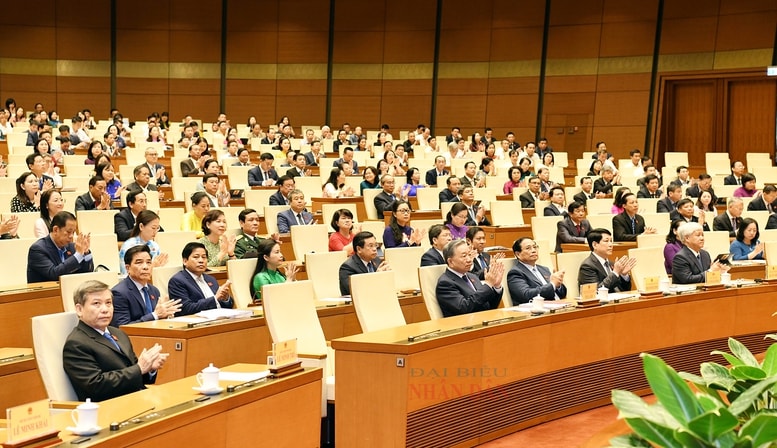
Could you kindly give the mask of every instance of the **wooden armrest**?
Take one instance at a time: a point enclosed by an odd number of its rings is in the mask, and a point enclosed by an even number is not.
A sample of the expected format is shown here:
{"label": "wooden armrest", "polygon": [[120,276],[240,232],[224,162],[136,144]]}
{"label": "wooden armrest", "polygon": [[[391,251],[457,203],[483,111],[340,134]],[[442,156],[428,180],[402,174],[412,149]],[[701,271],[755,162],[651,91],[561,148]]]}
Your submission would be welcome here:
{"label": "wooden armrest", "polygon": [[298,358],[313,359],[323,359],[327,358],[327,354],[306,354],[298,353]]}
{"label": "wooden armrest", "polygon": [[82,402],[74,401],[53,401],[53,399],[50,403],[50,407],[53,409],[74,409],[81,404],[82,404]]}

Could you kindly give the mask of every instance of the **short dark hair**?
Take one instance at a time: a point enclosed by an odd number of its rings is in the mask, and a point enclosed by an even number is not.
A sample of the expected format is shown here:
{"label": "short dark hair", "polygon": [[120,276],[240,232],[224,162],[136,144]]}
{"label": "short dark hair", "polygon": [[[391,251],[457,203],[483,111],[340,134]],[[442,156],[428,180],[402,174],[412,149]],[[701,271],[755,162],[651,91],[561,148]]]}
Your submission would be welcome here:
{"label": "short dark hair", "polygon": [[149,247],[144,244],[134,246],[126,251],[123,260],[126,265],[130,265],[135,255],[142,252],[148,253],[151,257],[151,252]]}
{"label": "short dark hair", "polygon": [[42,157],[42,155],[41,154],[36,152],[36,153],[29,154],[26,158],[25,161],[28,167],[29,167],[34,164],[36,156],[37,157]]}
{"label": "short dark hair", "polygon": [[629,155],[632,156],[636,154],[641,154],[641,150],[636,148],[631,150],[630,149]]}
{"label": "short dark hair", "polygon": [[580,185],[582,185],[585,180],[591,180],[591,177],[589,176],[582,176],[579,181]]}
{"label": "short dark hair", "polygon": [[192,206],[196,206],[201,200],[208,197],[207,193],[203,191],[198,191],[191,195],[191,200]]}
{"label": "short dark hair", "polygon": [[265,152],[260,155],[260,159],[261,161],[268,160],[274,160],[274,156],[270,153],[269,152]]}
{"label": "short dark hair", "polygon": [[136,166],[133,170],[133,177],[137,177],[140,173],[144,167],[145,168],[148,169],[150,174],[150,169],[144,164],[143,164]]}
{"label": "short dark hair", "polygon": [[612,236],[612,233],[608,229],[604,228],[597,228],[589,231],[586,237],[590,250],[593,251],[593,243],[600,243],[602,239],[604,234]]}
{"label": "short dark hair", "polygon": [[90,187],[95,186],[97,182],[101,181],[105,181],[106,180],[102,177],[98,175],[91,177],[88,184]]}
{"label": "short dark hair", "polygon": [[363,231],[356,234],[353,239],[352,242],[354,248],[358,247],[363,249],[365,244],[366,239],[372,238],[375,236],[371,232],[367,231]]}
{"label": "short dark hair", "polygon": [[214,173],[208,173],[203,176],[202,180],[203,186],[209,179],[213,178],[217,178],[218,180],[218,174]]}
{"label": "short dark hair", "polygon": [[688,167],[684,165],[681,165],[676,168],[676,173],[679,174],[681,170],[686,169],[687,171]]}
{"label": "short dark hair", "polygon": [[51,219],[51,223],[50,227],[52,230],[54,226],[61,228],[65,227],[68,221],[77,221],[75,215],[67,211],[61,211],[54,215]]}
{"label": "short dark hair", "polygon": [[711,179],[711,175],[710,175],[706,173],[702,173],[698,175],[698,180],[702,180]]}
{"label": "short dark hair", "polygon": [[771,193],[777,192],[777,187],[771,184],[766,184],[762,190],[762,194]]}
{"label": "short dark hair", "polygon": [[579,208],[585,208],[586,206],[584,203],[576,201],[572,201],[568,206],[568,212],[570,215],[576,210]]}
{"label": "short dark hair", "polygon": [[743,185],[748,182],[753,181],[757,180],[756,179],[755,175],[751,173],[746,173],[741,176],[741,181],[742,185]]}
{"label": "short dark hair", "polygon": [[693,200],[689,198],[683,198],[678,201],[676,205],[676,209],[678,209],[678,210],[683,206],[690,203],[691,204],[693,204]]}
{"label": "short dark hair", "polygon": [[339,231],[338,222],[341,216],[345,216],[353,220],[353,214],[350,210],[346,208],[336,210],[333,214],[332,219],[330,224],[336,233]]}
{"label": "short dark hair", "polygon": [[130,191],[129,191],[126,197],[126,203],[128,207],[132,204],[134,204],[136,200],[137,195],[141,194],[145,195],[144,191],[140,190],[132,190]]}
{"label": "short dark hair", "polygon": [[513,252],[521,252],[521,245],[523,241],[528,240],[532,240],[532,238],[528,237],[519,237],[513,244],[512,248]]}
{"label": "short dark hair", "polygon": [[658,180],[658,176],[654,174],[650,174],[644,177],[644,184],[647,185],[650,181],[654,180]]}
{"label": "short dark hair", "polygon": [[429,229],[428,233],[430,244],[433,244],[435,238],[439,237],[443,230],[446,230],[447,228],[445,225],[441,224],[433,224]]}
{"label": "short dark hair", "polygon": [[465,235],[465,239],[469,241],[472,241],[477,234],[479,232],[483,232],[485,233],[484,229],[478,226],[473,226],[469,227]]}
{"label": "short dark hair", "polygon": [[223,211],[218,209],[214,209],[207,212],[202,220],[202,228],[203,234],[207,236],[211,233],[209,227],[208,229],[208,225],[212,222],[225,215]]}
{"label": "short dark hair", "polygon": [[257,213],[255,209],[250,208],[246,208],[240,212],[238,216],[238,218],[239,222],[243,222],[244,223],[247,216],[252,213]]}
{"label": "short dark hair", "polygon": [[280,188],[286,181],[290,180],[294,181],[293,177],[286,175],[284,175],[279,177],[276,183]]}
{"label": "short dark hair", "polygon": [[182,259],[188,259],[195,249],[201,248],[205,251],[207,255],[207,249],[204,244],[196,241],[194,242],[190,242],[186,244],[182,251]]}

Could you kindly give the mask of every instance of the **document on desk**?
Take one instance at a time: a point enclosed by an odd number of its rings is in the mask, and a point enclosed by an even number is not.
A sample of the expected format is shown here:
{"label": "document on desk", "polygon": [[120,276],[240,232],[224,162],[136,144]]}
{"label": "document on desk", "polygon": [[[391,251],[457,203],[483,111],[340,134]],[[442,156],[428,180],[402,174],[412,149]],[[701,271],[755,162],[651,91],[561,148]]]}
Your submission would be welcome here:
{"label": "document on desk", "polygon": [[270,375],[270,371],[266,370],[254,372],[230,372],[221,370],[219,373],[219,381],[231,381],[244,382],[253,381],[259,379],[264,378]]}
{"label": "document on desk", "polygon": [[239,309],[218,308],[214,309],[204,310],[199,312],[195,316],[201,317],[207,320],[224,319],[247,318],[251,317],[253,314],[253,310]]}
{"label": "document on desk", "polygon": [[[547,301],[543,303],[543,309],[550,311],[554,311],[568,307],[570,304],[565,302]],[[533,312],[533,303],[524,303],[519,305],[507,308],[504,309],[508,311],[529,312]]]}

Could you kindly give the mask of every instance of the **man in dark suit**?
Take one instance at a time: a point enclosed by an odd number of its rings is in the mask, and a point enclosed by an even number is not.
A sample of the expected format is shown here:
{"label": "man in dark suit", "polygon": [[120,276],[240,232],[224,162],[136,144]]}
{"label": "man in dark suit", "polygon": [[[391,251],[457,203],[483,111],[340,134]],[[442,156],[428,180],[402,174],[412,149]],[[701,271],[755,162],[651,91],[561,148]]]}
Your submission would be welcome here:
{"label": "man in dark suit", "polygon": [[429,230],[429,239],[432,246],[429,250],[422,255],[420,266],[444,265],[446,263],[443,257],[443,251],[446,244],[451,241],[451,234],[449,229],[443,224],[433,224]]}
{"label": "man in dark suit", "polygon": [[205,161],[201,155],[202,149],[198,143],[192,143],[189,147],[189,158],[180,162],[181,175],[185,177],[203,174],[202,167]]}
{"label": "man in dark suit", "polygon": [[151,182],[151,173],[146,163],[135,167],[133,170],[134,181],[126,186],[126,190],[131,192],[133,191],[137,192],[144,191],[157,191],[157,186]]}
{"label": "man in dark suit", "polygon": [[94,401],[102,401],[145,389],[144,384],[155,383],[157,370],[163,366],[168,356],[159,344],[145,350],[137,357],[128,336],[118,328],[109,325],[113,316],[113,309],[111,305],[112,295],[107,285],[99,281],[89,280],[80,285],[74,293],[74,300],[79,322],[67,338],[63,348],[63,367],[80,401],[84,401],[88,398]]}
{"label": "man in dark suit", "polygon": [[632,193],[628,193],[623,196],[624,208],[624,212],[617,215],[612,218],[614,240],[617,242],[628,241],[636,241],[638,235],[644,233],[652,234],[656,233],[656,229],[652,227],[646,227],[644,218],[636,212],[639,208],[636,196]]}
{"label": "man in dark suit", "polygon": [[113,209],[110,197],[106,191],[106,182],[101,176],[94,176],[89,179],[89,188],[88,192],[81,195],[76,198],[75,211],[91,210],[106,210]]}
{"label": "man in dark suit", "polygon": [[696,198],[700,197],[700,191],[709,191],[713,198],[713,204],[716,202],[717,198],[711,185],[712,179],[710,175],[705,173],[703,173],[698,176],[698,180],[696,184],[686,189],[686,196]]}
{"label": "man in dark suit", "polygon": [[[713,220],[713,231],[728,231],[730,239],[735,237],[741,221],[741,216],[744,206],[741,198],[733,197],[727,198],[727,208],[726,212],[716,216]],[[768,217],[770,222],[775,215],[773,214]],[[769,229],[767,221],[767,225],[766,229]]]}
{"label": "man in dark suit", "polygon": [[358,173],[358,162],[354,160],[354,153],[353,148],[347,147],[343,149],[343,157],[334,160],[332,166],[335,167],[341,167],[344,165],[349,165],[353,168],[353,172]]}
{"label": "man in dark suit", "polygon": [[611,263],[608,258],[612,256],[613,244],[611,233],[606,228],[592,229],[588,234],[587,239],[591,254],[580,264],[578,279],[578,284],[583,285],[593,283],[597,283],[597,289],[604,286],[610,292],[621,292],[631,290],[631,283],[630,272],[636,264],[637,259],[624,256]]}
{"label": "man in dark suit", "polygon": [[490,226],[491,224],[487,217],[485,208],[481,205],[475,205],[474,186],[465,186],[461,188],[459,197],[461,202],[467,207],[467,218],[465,225],[469,227],[481,225],[484,226]]}
{"label": "man in dark suit", "polygon": [[684,246],[675,256],[672,262],[672,282],[675,284],[685,284],[704,283],[706,279],[706,271],[717,271],[726,272],[728,267],[717,262],[719,261],[711,262],[710,254],[702,248],[704,244],[704,235],[702,227],[697,223],[686,223],[677,228],[677,235],[679,239]]}
{"label": "man in dark suit", "polygon": [[[230,281],[219,287],[217,280],[213,277],[205,273],[207,266],[208,253],[204,245],[198,242],[189,242],[182,251],[183,265],[184,269],[173,276],[168,283],[168,293],[172,300],[181,299],[181,315],[191,315],[207,309],[224,308],[233,308],[234,302],[229,293]],[[207,290],[211,292],[206,295]]]}
{"label": "man in dark suit", "polygon": [[122,242],[128,239],[137,219],[137,215],[142,211],[147,209],[147,200],[145,194],[141,191],[130,191],[127,195],[126,199],[127,207],[123,209],[114,215],[114,228],[118,241]]}
{"label": "man in dark suit", "polygon": [[339,269],[339,284],[341,295],[350,295],[350,286],[349,279],[351,275],[390,270],[389,265],[384,261],[379,265],[374,261],[377,257],[377,241],[371,232],[364,231],[356,234],[353,239],[352,243],[354,250],[354,254],[343,262]]}
{"label": "man in dark suit", "polygon": [[151,179],[153,179],[152,183],[157,186],[162,185],[168,185],[171,183],[170,179],[166,174],[165,168],[162,164],[158,163],[158,154],[156,148],[147,148],[145,151],[145,157],[146,163],[142,164],[149,169]]}
{"label": "man in dark suit", "polygon": [[775,208],[775,200],[777,200],[777,187],[770,184],[764,186],[760,196],[753,199],[748,205],[747,210],[750,211],[767,211],[774,214]]}
{"label": "man in dark suit", "polygon": [[289,198],[289,194],[293,191],[295,186],[295,182],[293,178],[284,175],[278,178],[277,184],[279,187],[277,192],[270,196],[269,201],[269,205],[289,205],[290,201]]}
{"label": "man in dark suit", "polygon": [[[615,173],[611,167],[606,165],[601,169],[601,177],[594,182],[593,187],[594,192],[597,194],[597,197],[612,197],[613,193],[613,188],[616,184],[613,180],[615,177]],[[602,196],[598,195],[601,194]]]}
{"label": "man in dark suit", "polygon": [[39,128],[42,124],[35,120],[31,120],[29,126],[28,133],[26,141],[26,146],[30,146],[34,147],[37,143],[39,139]]}
{"label": "man in dark suit", "polygon": [[559,186],[554,186],[549,190],[550,200],[551,203],[544,208],[543,213],[544,216],[565,216],[567,212],[564,207],[565,198],[565,194],[563,188]]}
{"label": "man in dark suit", "polygon": [[745,171],[745,167],[743,163],[737,160],[731,164],[731,174],[724,178],[724,185],[738,185],[740,186],[744,184],[742,177]]}
{"label": "man in dark suit", "polygon": [[649,174],[644,177],[643,186],[639,190],[637,194],[637,198],[660,198],[662,194],[659,188],[659,181],[658,177],[654,174]]}
{"label": "man in dark suit", "polygon": [[678,201],[682,198],[682,186],[678,181],[673,181],[666,187],[666,196],[657,202],[656,211],[659,213],[670,213],[676,210]]}
{"label": "man in dark suit", "polygon": [[36,152],[31,154],[26,157],[26,163],[30,172],[36,175],[39,181],[39,188],[41,191],[47,190],[54,187],[54,178],[46,174],[45,175],[46,166],[46,162],[42,154]]}
{"label": "man in dark suit", "polygon": [[260,157],[260,164],[248,171],[248,182],[249,186],[274,186],[279,179],[279,177],[273,166],[274,157],[271,153],[263,153]]}
{"label": "man in dark suit", "polygon": [[436,297],[444,317],[452,316],[498,308],[503,292],[501,281],[505,271],[502,263],[496,263],[486,271],[483,284],[471,271],[473,262],[468,245],[465,240],[454,240],[446,245],[443,252],[447,268],[438,280],[436,287]]}
{"label": "man in dark suit", "polygon": [[312,214],[306,210],[304,193],[300,190],[295,189],[289,194],[290,200],[290,208],[277,214],[277,220],[278,232],[282,234],[290,233],[290,227],[297,225],[308,225],[313,224],[315,220]]}
{"label": "man in dark suit", "polygon": [[117,327],[126,324],[149,321],[171,317],[180,310],[180,299],[174,300],[161,299],[159,289],[150,284],[151,279],[152,263],[151,253],[149,247],[145,245],[133,246],[125,252],[124,261],[128,276],[112,288],[114,310],[111,325]]}
{"label": "man in dark suit", "polygon": [[447,176],[451,173],[445,169],[446,163],[445,157],[439,155],[435,157],[435,168],[427,171],[425,174],[425,180],[427,185],[432,186],[437,186],[437,180],[439,176]]}
{"label": "man in dark suit", "polygon": [[540,192],[541,185],[541,181],[538,177],[534,176],[528,179],[528,190],[520,195],[519,197],[521,204],[522,209],[534,209],[536,200],[543,200],[543,197],[547,198],[547,194]]}
{"label": "man in dark suit", "polygon": [[459,202],[458,193],[461,186],[461,183],[458,177],[453,176],[449,176],[446,181],[447,188],[442,190],[439,194],[439,203],[448,202]]}
{"label": "man in dark suit", "polygon": [[294,157],[294,165],[286,171],[286,176],[293,178],[299,176],[303,177],[311,175],[311,171],[306,169],[306,159],[303,153],[297,153]]}
{"label": "man in dark suit", "polygon": [[562,252],[561,244],[570,243],[586,243],[586,236],[591,229],[590,224],[586,219],[586,209],[585,205],[574,200],[568,207],[568,212],[565,218],[557,223],[557,234],[555,250],[557,254]]}
{"label": "man in dark suit", "polygon": [[377,211],[379,219],[382,219],[384,211],[391,211],[392,204],[398,197],[395,193],[395,178],[391,175],[385,174],[380,180],[382,191],[375,196],[373,200],[373,203]]}
{"label": "man in dark suit", "polygon": [[538,256],[538,247],[532,239],[527,237],[522,237],[515,241],[512,248],[517,259],[515,266],[511,268],[507,275],[508,289],[514,304],[529,303],[535,296],[540,296],[547,300],[558,300],[566,297],[567,290],[563,283],[564,271],[551,272],[548,268],[537,264]]}
{"label": "man in dark suit", "polygon": [[78,235],[73,243],[76,227],[76,217],[68,211],[63,211],[56,214],[51,221],[51,230],[48,236],[41,238],[31,245],[28,254],[27,283],[31,283],[51,281],[58,281],[61,275],[90,272],[94,270],[93,258],[90,249],[90,234],[84,234]]}
{"label": "man in dark suit", "polygon": [[680,220],[686,222],[693,222],[698,223],[703,226],[703,231],[710,231],[709,225],[705,222],[706,218],[704,213],[700,213],[698,217],[694,215],[694,203],[692,199],[688,198],[684,198],[677,202],[677,209],[670,214],[670,221]]}
{"label": "man in dark suit", "polygon": [[585,176],[580,179],[580,183],[582,191],[578,193],[573,196],[574,201],[581,203],[586,206],[587,200],[596,198],[596,195],[593,191],[593,182],[590,176]]}
{"label": "man in dark suit", "polygon": [[[492,263],[492,257],[484,251],[486,243],[486,238],[485,231],[481,228],[477,226],[468,227],[465,238],[466,241],[472,250],[476,252],[473,257],[473,261],[471,271],[481,281],[485,280],[485,275]],[[493,257],[493,261],[497,261],[502,258],[502,254],[500,253]]]}

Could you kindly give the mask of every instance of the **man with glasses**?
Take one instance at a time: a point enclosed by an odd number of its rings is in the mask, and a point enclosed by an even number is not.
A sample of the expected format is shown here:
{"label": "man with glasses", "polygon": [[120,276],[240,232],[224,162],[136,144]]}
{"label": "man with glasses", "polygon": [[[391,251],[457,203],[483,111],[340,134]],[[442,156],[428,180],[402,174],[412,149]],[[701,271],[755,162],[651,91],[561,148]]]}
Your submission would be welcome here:
{"label": "man with glasses", "polygon": [[592,254],[582,262],[579,269],[578,285],[597,283],[597,288],[604,287],[610,292],[631,291],[631,283],[630,272],[636,264],[637,259],[624,256],[611,263],[607,257],[612,256],[613,240],[610,231],[603,228],[597,228],[589,232],[587,236],[588,244]]}
{"label": "man with glasses", "polygon": [[528,184],[528,190],[519,196],[521,204],[522,209],[534,209],[536,200],[543,200],[542,195],[540,191],[541,185],[541,181],[538,177],[534,176],[529,179]]}
{"label": "man with glasses", "polygon": [[171,183],[169,178],[166,174],[164,166],[158,162],[158,154],[155,148],[147,148],[145,151],[145,157],[146,163],[144,164],[149,170],[152,179],[154,179],[153,183],[157,185],[168,185]]}
{"label": "man with glasses", "polygon": [[514,304],[529,303],[535,297],[539,296],[547,300],[558,300],[566,297],[567,290],[563,282],[565,271],[551,272],[549,268],[536,264],[538,257],[538,247],[532,239],[527,237],[522,237],[515,241],[513,249],[517,262],[507,275],[508,288]]}
{"label": "man with glasses", "polygon": [[372,233],[367,231],[363,231],[355,235],[352,242],[354,250],[354,254],[343,262],[339,270],[339,281],[340,291],[342,295],[350,295],[350,286],[349,279],[351,275],[383,271],[390,270],[389,265],[384,261],[379,264],[376,263],[378,244],[376,239]]}

